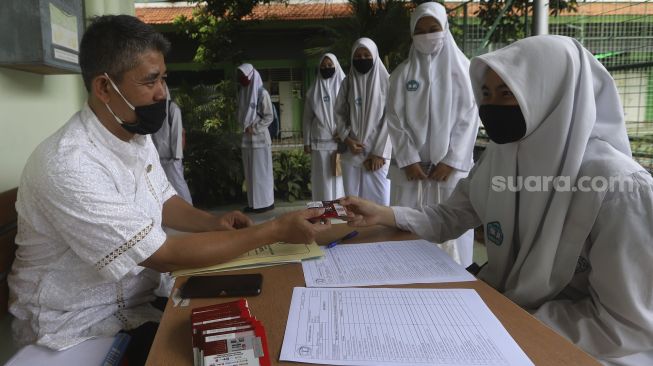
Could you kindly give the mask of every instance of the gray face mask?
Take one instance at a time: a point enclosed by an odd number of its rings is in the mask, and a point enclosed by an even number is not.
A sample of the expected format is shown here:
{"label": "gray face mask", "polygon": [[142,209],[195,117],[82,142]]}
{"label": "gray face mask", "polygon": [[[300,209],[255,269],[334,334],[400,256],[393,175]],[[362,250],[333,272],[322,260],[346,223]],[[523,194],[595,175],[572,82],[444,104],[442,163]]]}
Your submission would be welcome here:
{"label": "gray face mask", "polygon": [[126,130],[131,133],[143,135],[151,134],[157,132],[161,127],[167,115],[166,106],[166,101],[164,100],[148,105],[135,107],[130,103],[126,99],[106,72],[105,75],[114,89],[121,97],[128,107],[134,111],[137,117],[137,121],[134,123],[128,123],[118,118],[108,105],[105,102],[106,107],[120,125]]}

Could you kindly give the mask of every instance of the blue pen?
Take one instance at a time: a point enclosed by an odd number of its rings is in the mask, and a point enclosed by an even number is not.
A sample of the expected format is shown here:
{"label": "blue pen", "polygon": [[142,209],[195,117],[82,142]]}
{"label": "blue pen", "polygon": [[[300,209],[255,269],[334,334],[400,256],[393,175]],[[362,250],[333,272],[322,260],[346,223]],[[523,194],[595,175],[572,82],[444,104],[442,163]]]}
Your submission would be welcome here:
{"label": "blue pen", "polygon": [[359,234],[358,233],[357,231],[353,231],[343,237],[327,244],[326,248],[332,248],[336,246],[338,244],[345,240],[351,239],[352,238]]}

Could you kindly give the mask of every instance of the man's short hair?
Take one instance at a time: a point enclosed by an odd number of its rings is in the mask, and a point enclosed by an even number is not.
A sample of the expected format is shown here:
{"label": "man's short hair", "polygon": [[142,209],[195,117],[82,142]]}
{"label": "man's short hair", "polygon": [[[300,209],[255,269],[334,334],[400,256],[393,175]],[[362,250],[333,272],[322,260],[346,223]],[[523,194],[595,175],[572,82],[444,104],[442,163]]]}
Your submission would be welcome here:
{"label": "man's short hair", "polygon": [[148,51],[159,51],[165,56],[170,48],[170,42],[150,25],[144,23],[136,17],[125,15],[106,15],[93,18],[91,24],[85,32],[81,41],[79,59],[82,75],[86,88],[90,92],[93,78],[106,72],[117,82],[121,82],[124,73],[139,65],[139,56]]}

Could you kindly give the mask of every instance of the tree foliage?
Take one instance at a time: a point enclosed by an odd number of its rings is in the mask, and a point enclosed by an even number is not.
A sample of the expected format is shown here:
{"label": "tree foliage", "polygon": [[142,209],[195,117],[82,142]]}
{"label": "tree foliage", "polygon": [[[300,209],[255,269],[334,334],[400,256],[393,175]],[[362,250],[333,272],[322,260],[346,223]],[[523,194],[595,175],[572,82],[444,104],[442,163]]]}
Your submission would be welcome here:
{"label": "tree foliage", "polygon": [[243,19],[251,13],[255,6],[273,2],[284,3],[288,0],[191,0],[190,3],[201,4],[194,12],[192,18],[181,16],[175,19],[174,23],[179,31],[199,43],[199,46],[194,57],[194,61],[202,63],[209,64],[237,59],[242,52],[238,40],[238,35],[243,26]]}
{"label": "tree foliage", "polygon": [[[490,41],[496,43],[507,43],[529,36],[532,19],[527,18],[533,15],[532,0],[513,0],[511,6],[507,9],[498,25],[497,30],[491,34]],[[479,7],[475,14],[480,20],[481,25],[484,30],[488,31],[509,1],[503,0],[480,0]],[[554,0],[549,2],[549,15],[556,16],[565,12],[577,12],[577,0]]]}

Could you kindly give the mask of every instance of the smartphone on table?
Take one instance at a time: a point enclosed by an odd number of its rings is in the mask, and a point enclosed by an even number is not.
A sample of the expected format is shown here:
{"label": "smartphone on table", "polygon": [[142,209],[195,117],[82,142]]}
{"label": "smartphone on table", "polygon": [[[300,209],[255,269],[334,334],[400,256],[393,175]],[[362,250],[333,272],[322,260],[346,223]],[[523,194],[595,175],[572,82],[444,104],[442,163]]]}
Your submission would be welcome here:
{"label": "smartphone on table", "polygon": [[259,273],[255,274],[227,275],[191,276],[181,288],[181,298],[196,298],[229,297],[252,296],[260,295],[262,284],[262,275]]}

